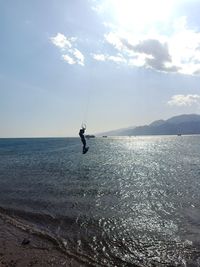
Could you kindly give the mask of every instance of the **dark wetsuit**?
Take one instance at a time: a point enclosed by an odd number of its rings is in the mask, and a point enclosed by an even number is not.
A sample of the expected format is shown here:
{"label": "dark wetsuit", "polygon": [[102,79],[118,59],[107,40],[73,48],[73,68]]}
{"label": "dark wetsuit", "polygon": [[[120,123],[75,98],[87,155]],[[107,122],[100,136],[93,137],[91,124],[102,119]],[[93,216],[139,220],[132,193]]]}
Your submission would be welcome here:
{"label": "dark wetsuit", "polygon": [[80,129],[79,134],[79,135],[83,144],[83,154],[85,152],[86,148],[86,142],[84,134],[85,130],[84,128]]}

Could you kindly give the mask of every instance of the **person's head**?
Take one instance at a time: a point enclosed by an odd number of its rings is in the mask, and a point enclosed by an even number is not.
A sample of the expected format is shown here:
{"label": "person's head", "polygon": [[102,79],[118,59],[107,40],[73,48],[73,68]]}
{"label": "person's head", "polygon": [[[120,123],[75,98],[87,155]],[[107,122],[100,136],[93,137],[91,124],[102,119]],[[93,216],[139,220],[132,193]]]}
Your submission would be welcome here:
{"label": "person's head", "polygon": [[86,124],[84,122],[81,127],[82,127],[82,130],[83,128],[85,132],[86,128]]}

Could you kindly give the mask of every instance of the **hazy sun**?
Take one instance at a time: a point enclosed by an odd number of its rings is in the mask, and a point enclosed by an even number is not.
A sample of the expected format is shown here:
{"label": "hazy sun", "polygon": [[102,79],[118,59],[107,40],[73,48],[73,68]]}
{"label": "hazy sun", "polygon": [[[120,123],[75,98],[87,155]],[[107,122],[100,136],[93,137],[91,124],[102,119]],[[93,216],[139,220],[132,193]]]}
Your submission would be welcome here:
{"label": "hazy sun", "polygon": [[120,26],[124,28],[131,28],[142,30],[154,23],[160,22],[168,20],[171,13],[173,4],[175,0],[110,0],[113,15],[115,19]]}

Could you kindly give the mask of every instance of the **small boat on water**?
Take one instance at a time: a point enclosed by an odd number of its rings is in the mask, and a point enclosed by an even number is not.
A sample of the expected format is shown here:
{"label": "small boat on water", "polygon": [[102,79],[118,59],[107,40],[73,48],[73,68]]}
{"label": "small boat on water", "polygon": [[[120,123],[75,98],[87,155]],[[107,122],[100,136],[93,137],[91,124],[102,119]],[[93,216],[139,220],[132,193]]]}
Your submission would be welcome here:
{"label": "small boat on water", "polygon": [[95,138],[95,135],[88,135],[90,134],[84,136],[88,139],[93,138]]}

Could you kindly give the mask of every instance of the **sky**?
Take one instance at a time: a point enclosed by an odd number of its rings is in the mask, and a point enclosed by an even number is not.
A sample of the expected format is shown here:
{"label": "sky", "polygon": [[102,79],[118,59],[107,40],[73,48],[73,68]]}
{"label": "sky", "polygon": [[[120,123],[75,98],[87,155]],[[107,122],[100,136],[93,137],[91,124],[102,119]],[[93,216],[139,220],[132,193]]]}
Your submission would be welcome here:
{"label": "sky", "polygon": [[87,124],[87,133],[93,134],[110,130],[148,124],[155,120],[166,119],[181,114],[200,113],[200,0],[194,0],[49,0],[0,0],[0,137],[64,137],[77,136],[82,123]]}

